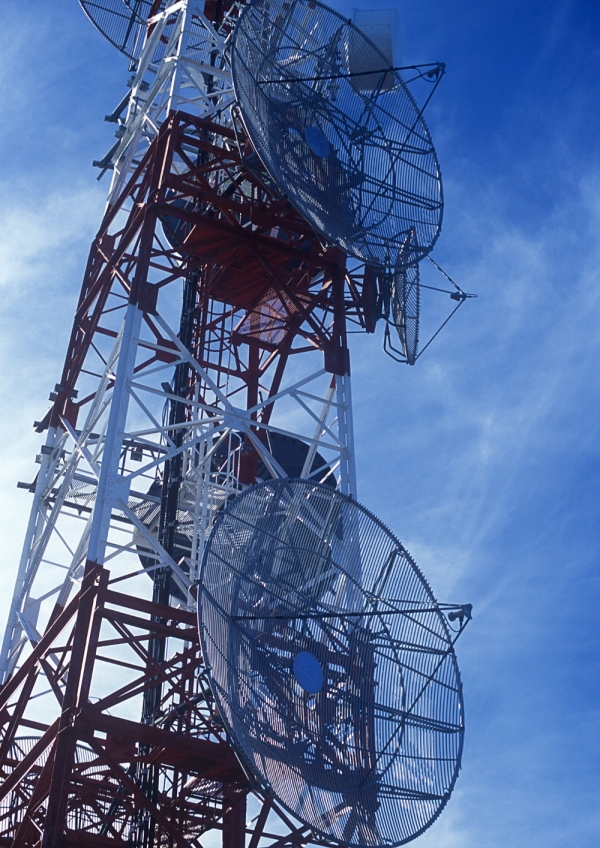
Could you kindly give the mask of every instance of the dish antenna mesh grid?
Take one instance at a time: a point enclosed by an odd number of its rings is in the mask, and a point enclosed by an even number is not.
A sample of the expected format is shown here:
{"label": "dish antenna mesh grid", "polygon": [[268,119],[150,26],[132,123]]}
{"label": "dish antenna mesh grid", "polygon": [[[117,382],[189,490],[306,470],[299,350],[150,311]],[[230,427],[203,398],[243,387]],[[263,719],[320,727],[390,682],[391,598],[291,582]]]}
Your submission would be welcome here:
{"label": "dish antenna mesh grid", "polygon": [[430,134],[409,90],[381,52],[350,22],[317,1],[255,0],[243,10],[235,32],[232,51],[232,73],[245,127],[267,168],[295,206],[319,232],[356,258],[381,268],[394,269],[410,231],[414,230],[414,249],[409,262],[417,262],[431,251],[440,231],[443,205],[440,171]]}
{"label": "dish antenna mesh grid", "polygon": [[257,485],[237,496],[219,518],[205,552],[199,600],[201,639],[215,697],[232,739],[260,787],[273,795],[290,812],[325,837],[352,846],[403,845],[425,830],[440,813],[452,790],[459,769],[463,737],[462,689],[450,631],[430,588],[409,554],[385,526],[354,500],[310,481],[282,479]]}
{"label": "dish antenna mesh grid", "polygon": [[151,0],[79,0],[81,6],[88,17],[94,25],[114,47],[133,60],[140,45],[140,39],[143,34],[149,14],[157,4]]}
{"label": "dish antenna mesh grid", "polygon": [[399,254],[397,267],[393,275],[389,275],[389,298],[392,318],[398,334],[401,345],[401,350],[408,364],[413,365],[418,357],[420,314],[420,275],[418,263],[409,261],[415,250],[415,234],[413,230],[407,237],[405,244]]}

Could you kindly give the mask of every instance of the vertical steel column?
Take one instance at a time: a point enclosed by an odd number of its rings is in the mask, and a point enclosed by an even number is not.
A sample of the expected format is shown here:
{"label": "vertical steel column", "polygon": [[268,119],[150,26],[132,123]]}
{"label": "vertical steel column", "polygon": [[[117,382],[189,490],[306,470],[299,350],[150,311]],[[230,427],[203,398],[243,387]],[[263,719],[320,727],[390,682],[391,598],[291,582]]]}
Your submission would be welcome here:
{"label": "vertical steel column", "polygon": [[352,410],[351,379],[350,374],[336,376],[336,399],[338,406],[338,423],[340,438],[346,446],[340,457],[341,481],[340,490],[344,493],[356,498],[357,493],[353,422]]}
{"label": "vertical steel column", "polygon": [[245,848],[246,822],[246,800],[247,792],[246,788],[240,788],[225,784],[223,791],[223,835],[222,848]]}
{"label": "vertical steel column", "polygon": [[[338,429],[340,440],[345,447],[340,456],[340,488],[343,493],[356,497],[356,477],[354,451],[354,439],[352,415],[352,405],[350,378],[350,357],[347,342],[346,319],[344,297],[344,278],[341,269],[335,273],[332,281],[333,287],[333,350],[329,357],[331,364],[328,368],[335,374],[336,386],[336,399],[338,406]],[[325,360],[327,368],[327,350]]]}
{"label": "vertical steel column", "polygon": [[[158,533],[158,539],[168,554],[174,558],[176,541],[178,504],[183,476],[184,453],[182,452],[165,462],[163,473],[161,504]],[[169,402],[169,425],[174,428],[169,431],[169,436],[176,448],[182,447],[184,434],[179,425],[186,420],[186,403],[189,387],[189,363],[183,362],[176,366],[173,381],[173,394],[184,400]],[[180,340],[189,351],[192,342],[199,273],[191,271],[185,278],[179,336]],[[169,606],[171,599],[171,567],[163,566],[155,570],[153,578],[153,603]],[[158,679],[156,683],[144,693],[142,712],[142,723],[153,724],[160,706],[163,688]],[[160,771],[159,766],[151,766],[146,769],[138,769],[137,779],[144,794],[155,804],[158,794]],[[147,810],[140,811],[137,832],[137,848],[148,848],[154,844],[156,823]],[[149,658],[160,667],[164,664],[166,653],[166,637],[160,636],[149,639]],[[149,746],[141,746],[141,754],[149,754]],[[159,623],[165,624],[164,619],[156,618]]]}
{"label": "vertical steel column", "polygon": [[41,453],[41,463],[36,482],[34,496],[17,574],[14,591],[0,654],[0,684],[5,682],[9,677],[18,658],[18,653],[11,655],[17,647],[14,642],[19,622],[19,615],[23,608],[23,602],[27,596],[29,571],[32,553],[45,525],[42,503],[42,496],[48,479],[56,462],[56,456],[54,452],[58,436],[56,428],[49,426],[44,447]]}
{"label": "vertical steel column", "polygon": [[100,627],[100,616],[94,613],[100,587],[106,588],[107,574],[95,562],[88,560],[82,584],[82,593],[75,624],[69,672],[63,701],[58,733],[55,744],[52,774],[48,799],[48,808],[42,841],[42,848],[59,848],[66,831],[66,819],[70,785],[77,739],[75,724],[78,709],[87,704],[92,674],[92,665],[90,661],[93,657]]}
{"label": "vertical steel column", "polygon": [[120,501],[127,503],[129,492],[129,484],[118,472],[125,426],[129,404],[129,387],[134,369],[139,335],[143,313],[136,303],[129,303],[127,307],[111,403],[111,407],[103,454],[93,521],[88,546],[88,560],[103,565],[112,509]]}

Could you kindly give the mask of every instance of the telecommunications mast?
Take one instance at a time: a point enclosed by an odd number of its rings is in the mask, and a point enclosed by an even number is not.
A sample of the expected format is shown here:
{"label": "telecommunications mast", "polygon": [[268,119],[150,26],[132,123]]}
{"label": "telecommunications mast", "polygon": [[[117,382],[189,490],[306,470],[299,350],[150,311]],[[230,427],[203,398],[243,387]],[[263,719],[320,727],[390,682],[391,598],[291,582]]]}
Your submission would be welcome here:
{"label": "telecommunications mast", "polygon": [[[462,691],[453,645],[471,617],[471,606],[440,604],[404,547],[357,499],[347,327],[372,333],[383,320],[386,350],[410,365],[418,359],[422,307],[419,268],[439,237],[443,204],[439,168],[430,135],[409,85],[421,79],[435,90],[444,66],[394,68],[388,42],[380,48],[355,25],[314,0],[79,0],[92,23],[131,61],[127,95],[106,119],[116,125],[116,143],[95,165],[112,176],[106,212],[90,251],[63,369],[49,410],[34,426],[45,435],[35,479],[22,484],[34,497],[0,658],[0,843],[16,847],[197,846],[218,842],[225,848],[295,848],[312,843],[375,848],[405,844],[431,825],[450,797],[460,766],[464,728]],[[467,296],[454,283],[450,295],[459,307]]]}

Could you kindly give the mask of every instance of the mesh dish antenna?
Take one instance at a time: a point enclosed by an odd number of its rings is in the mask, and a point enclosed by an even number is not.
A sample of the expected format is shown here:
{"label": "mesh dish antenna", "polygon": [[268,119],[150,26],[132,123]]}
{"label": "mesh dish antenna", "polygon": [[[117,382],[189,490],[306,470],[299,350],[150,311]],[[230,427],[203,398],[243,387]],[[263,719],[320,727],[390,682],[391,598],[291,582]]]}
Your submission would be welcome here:
{"label": "mesh dish antenna", "polygon": [[94,25],[111,44],[131,59],[135,58],[142,38],[148,17],[157,4],[151,0],[78,0],[87,16]]}
{"label": "mesh dish antenna", "polygon": [[418,355],[420,307],[420,277],[418,264],[412,264],[407,266],[400,265],[392,277],[391,292],[391,302],[393,322],[396,328],[400,341],[402,352],[408,365],[414,365]]}
{"label": "mesh dish antenna", "polygon": [[244,124],[257,151],[275,181],[314,228],[347,253],[380,269],[394,269],[409,232],[414,231],[414,252],[409,261],[417,262],[431,251],[440,231],[443,205],[440,170],[430,134],[410,92],[389,61],[358,28],[331,9],[313,0],[253,0],[243,11],[236,27],[231,51],[234,84]]}
{"label": "mesh dish antenna", "polygon": [[[418,836],[432,823],[447,802],[458,774],[463,742],[463,710],[460,678],[447,619],[413,560],[397,539],[360,504],[333,489],[305,480],[279,479],[249,488],[232,500],[217,521],[205,550],[198,603],[202,646],[218,708],[235,745],[257,785],[315,833],[348,846],[399,846]],[[447,616],[464,617],[464,608]]]}
{"label": "mesh dish antenna", "polygon": [[390,289],[390,302],[392,319],[397,331],[401,346],[401,350],[408,365],[414,365],[418,355],[420,312],[420,279],[419,264],[410,262],[410,258],[413,253],[414,232],[410,232],[406,242],[399,254],[397,266],[391,278]]}

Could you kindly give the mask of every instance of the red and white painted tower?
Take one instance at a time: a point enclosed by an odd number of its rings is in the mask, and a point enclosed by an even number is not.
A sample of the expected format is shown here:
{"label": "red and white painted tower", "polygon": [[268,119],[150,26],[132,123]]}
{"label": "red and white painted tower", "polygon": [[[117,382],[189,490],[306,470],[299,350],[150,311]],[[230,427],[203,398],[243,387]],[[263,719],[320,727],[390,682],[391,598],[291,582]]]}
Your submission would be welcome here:
{"label": "red and white painted tower", "polygon": [[[329,482],[355,494],[347,320],[370,329],[373,276],[363,267],[348,273],[343,252],[324,244],[273,184],[231,114],[233,99],[227,44],[241,3],[183,1],[151,16],[128,96],[117,119],[119,141],[101,165],[114,172],[106,213],[90,251],[63,370],[38,431],[45,434],[38,472],[32,484],[33,504],[2,652],[2,712],[0,838],[5,845],[196,845],[213,829],[231,847],[245,844],[248,781],[223,737],[203,676],[194,617],[197,568],[214,518],[230,497],[261,477],[296,476]],[[307,836],[292,822],[255,803],[252,843],[296,844]]]}
{"label": "red and white painted tower", "polygon": [[225,848],[281,848],[308,843],[311,830],[285,813],[274,798],[253,796],[250,783],[227,740],[206,679],[195,620],[199,568],[213,523],[232,497],[257,481],[287,477],[305,478],[356,496],[347,326],[374,331],[377,273],[316,233],[276,186],[254,149],[237,114],[230,67],[230,41],[243,0],[180,0],[174,3],[109,1],[102,3],[81,2],[91,18],[135,59],[127,95],[112,116],[118,142],[97,165],[113,173],[106,213],[90,250],[63,369],[37,431],[45,437],[32,486],[33,503],[1,655],[0,844],[8,846],[212,846],[219,839]]}

